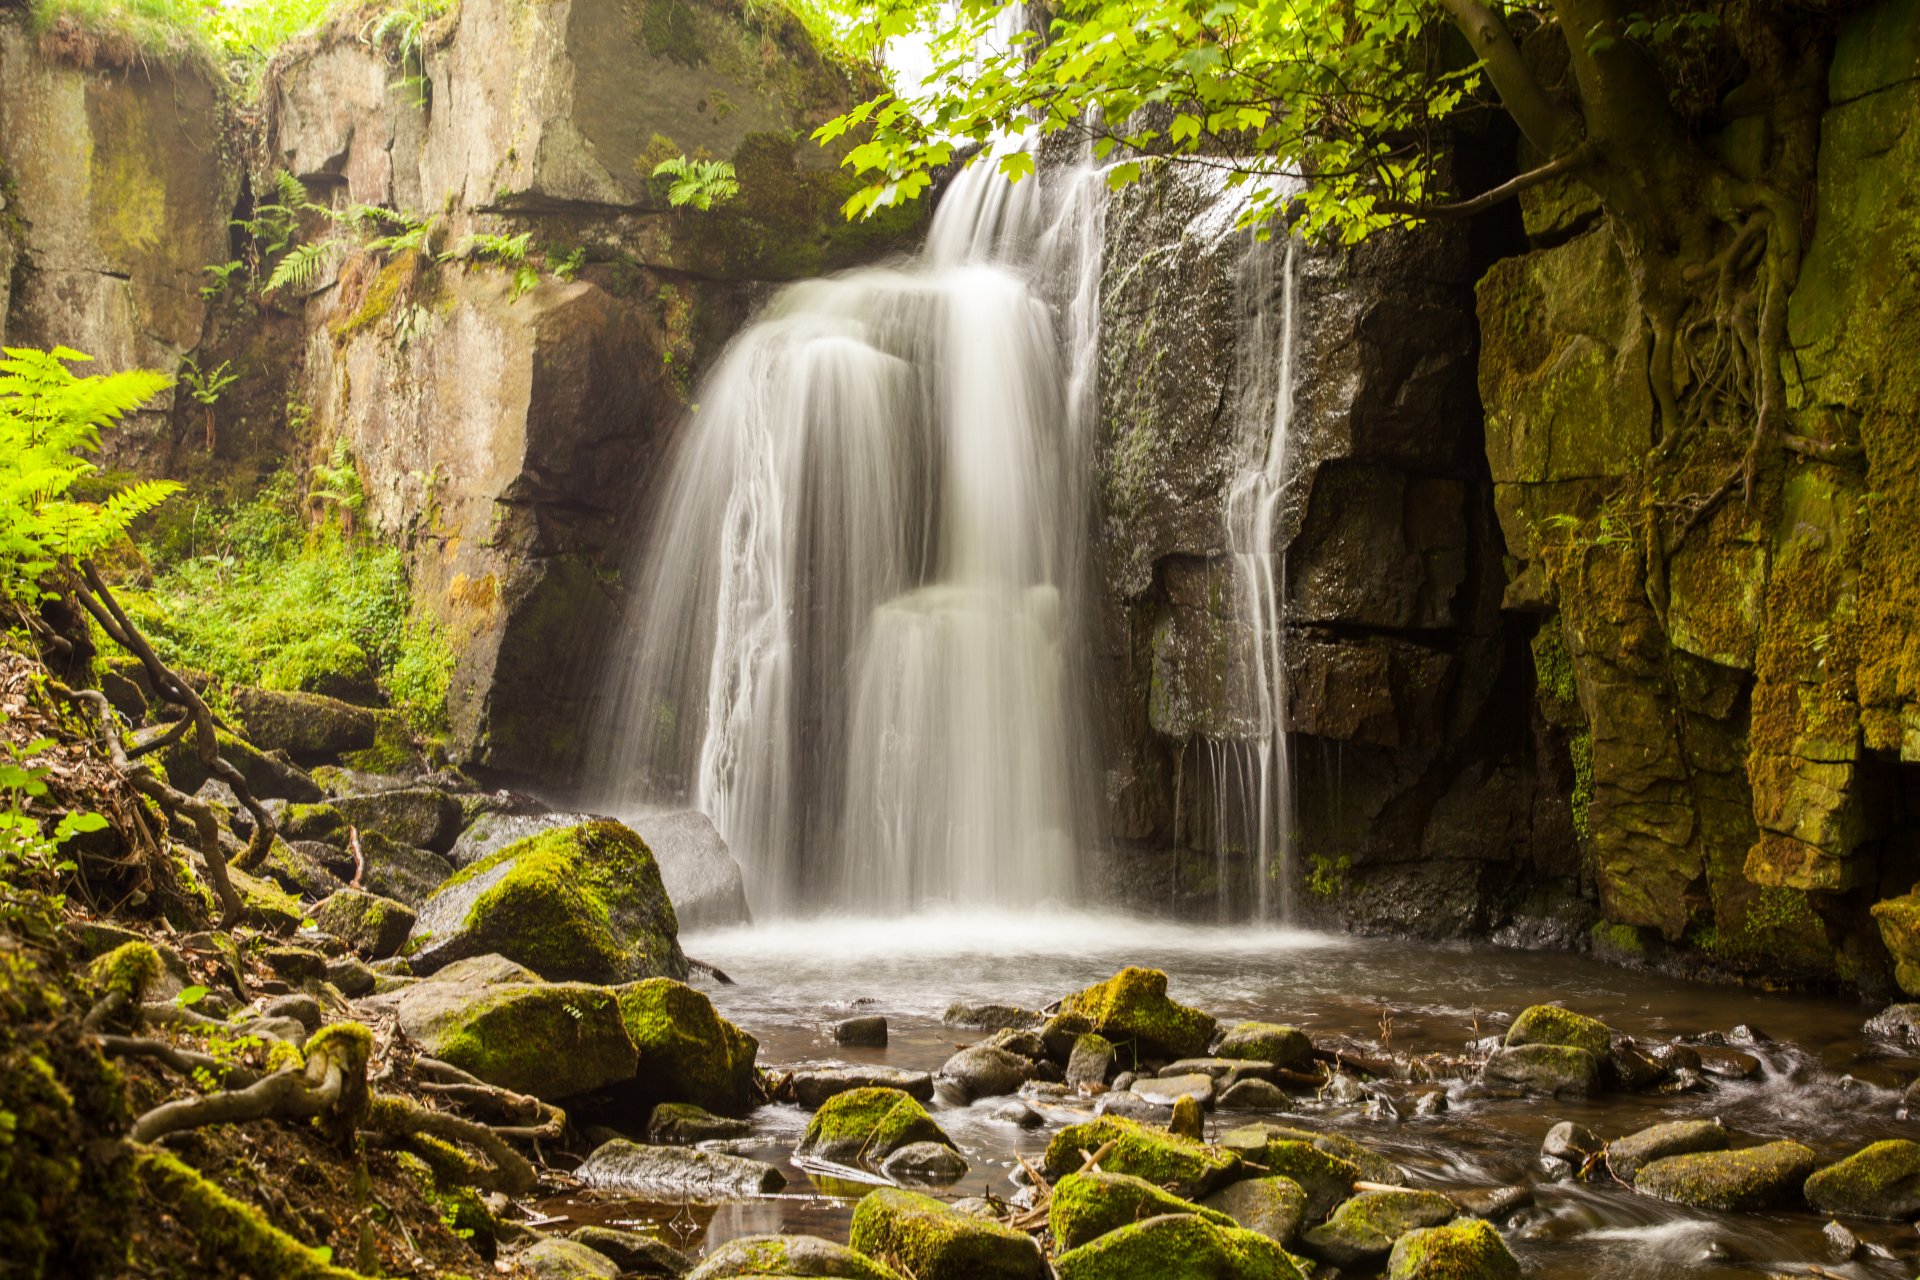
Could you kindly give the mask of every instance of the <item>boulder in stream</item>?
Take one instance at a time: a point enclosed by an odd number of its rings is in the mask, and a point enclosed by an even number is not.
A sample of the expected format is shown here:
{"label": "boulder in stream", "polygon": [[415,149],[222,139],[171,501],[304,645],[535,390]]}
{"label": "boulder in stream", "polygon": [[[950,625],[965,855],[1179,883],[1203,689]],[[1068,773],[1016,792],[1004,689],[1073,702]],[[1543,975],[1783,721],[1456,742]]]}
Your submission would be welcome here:
{"label": "boulder in stream", "polygon": [[1483,1219],[1461,1219],[1445,1225],[1411,1231],[1400,1237],[1390,1255],[1387,1272],[1388,1280],[1521,1280],[1522,1268],[1498,1231]]}
{"label": "boulder in stream", "polygon": [[1078,1172],[1083,1161],[1081,1151],[1094,1152],[1110,1141],[1115,1145],[1100,1163],[1104,1170],[1136,1176],[1189,1200],[1202,1196],[1229,1179],[1240,1165],[1239,1157],[1227,1151],[1173,1135],[1118,1116],[1101,1116],[1091,1121],[1065,1127],[1053,1136],[1044,1155],[1043,1170],[1052,1178]]}
{"label": "boulder in stream", "polygon": [[1036,1076],[1035,1064],[1028,1058],[991,1044],[980,1044],[960,1051],[949,1058],[937,1075],[952,1084],[967,1100],[1014,1094],[1022,1084]]}
{"label": "boulder in stream", "polygon": [[1304,1065],[1312,1054],[1312,1043],[1305,1033],[1292,1026],[1258,1022],[1241,1022],[1229,1030],[1214,1051],[1218,1058],[1258,1061],[1271,1064],[1275,1069],[1293,1069]]}
{"label": "boulder in stream", "polygon": [[1030,1029],[1040,1027],[1046,1020],[1041,1014],[1014,1006],[989,1003],[955,1002],[945,1010],[942,1020],[947,1025],[972,1029],[989,1030],[1005,1028]]}
{"label": "boulder in stream", "polygon": [[849,1242],[854,1249],[918,1280],[1046,1280],[1050,1272],[1038,1246],[1025,1232],[957,1210],[929,1196],[887,1187],[863,1197],[854,1213]]}
{"label": "boulder in stream", "polygon": [[1104,1087],[1115,1063],[1116,1053],[1114,1045],[1103,1036],[1089,1032],[1076,1038],[1065,1068],[1065,1082],[1071,1086],[1083,1089]]}
{"label": "boulder in stream", "polygon": [[889,1038],[888,1020],[882,1015],[865,1015],[842,1020],[834,1024],[831,1029],[835,1043],[845,1046],[885,1048]]}
{"label": "boulder in stream", "polygon": [[537,1241],[516,1259],[520,1270],[535,1280],[619,1280],[623,1270],[613,1260],[584,1244],[560,1237],[549,1237]]}
{"label": "boulder in stream", "polygon": [[1308,1197],[1299,1184],[1284,1176],[1267,1176],[1236,1181],[1206,1197],[1201,1203],[1205,1207],[1226,1214],[1238,1225],[1266,1236],[1284,1245],[1295,1239],[1306,1219]]}
{"label": "boulder in stream", "polygon": [[686,1103],[662,1103],[654,1108],[648,1120],[645,1137],[648,1143],[658,1145],[693,1145],[706,1141],[743,1138],[751,1134],[751,1125],[743,1120],[714,1115],[697,1106]]}
{"label": "boulder in stream", "polygon": [[740,1237],[715,1246],[690,1274],[686,1280],[731,1280],[736,1277],[831,1277],[840,1280],[901,1280],[897,1272],[847,1247],[816,1236],[783,1234]]}
{"label": "boulder in stream", "polygon": [[650,853],[631,829],[607,820],[549,831],[511,844],[454,875],[421,905],[414,935],[422,944],[413,961],[421,973],[473,955],[495,953],[520,961],[552,979],[613,983],[657,977],[686,978],[689,969],[677,941],[677,921]]}
{"label": "boulder in stream", "polygon": [[919,1103],[901,1090],[869,1087],[840,1093],[827,1100],[811,1119],[795,1155],[843,1163],[863,1159],[877,1165],[894,1152],[913,1143],[931,1142],[952,1146],[951,1140]]}
{"label": "boulder in stream", "polygon": [[967,1160],[951,1147],[937,1142],[915,1142],[898,1149],[881,1162],[880,1171],[887,1177],[901,1183],[915,1183],[932,1186],[948,1185],[964,1177],[970,1170]]}
{"label": "boulder in stream", "polygon": [[1302,1280],[1303,1273],[1294,1259],[1276,1242],[1252,1231],[1217,1224],[1190,1213],[1160,1215],[1129,1224],[1058,1256],[1055,1265],[1061,1280],[1210,1280],[1229,1276],[1237,1280]]}
{"label": "boulder in stream", "polygon": [[834,1096],[857,1089],[876,1087],[899,1090],[922,1102],[930,1101],[934,1093],[934,1081],[930,1073],[877,1065],[857,1066],[822,1065],[804,1065],[791,1070],[782,1087],[782,1093],[804,1108],[817,1109]]}
{"label": "boulder in stream", "polygon": [[1793,1141],[1778,1141],[1738,1150],[1704,1152],[1671,1156],[1641,1166],[1634,1181],[1634,1190],[1664,1200],[1700,1208],[1724,1210],[1755,1210],[1791,1204],[1798,1199],[1802,1186],[1815,1167],[1817,1158],[1809,1148]]}
{"label": "boulder in stream", "polygon": [[758,1097],[756,1065],[757,1040],[717,1014],[705,993],[670,978],[652,978],[615,989],[620,1017],[637,1052],[639,1061],[635,1087],[645,1102],[687,1102],[717,1113],[739,1113],[751,1105]]}
{"label": "boulder in stream", "polygon": [[1186,1201],[1141,1178],[1107,1172],[1094,1171],[1066,1175],[1055,1184],[1048,1210],[1048,1221],[1059,1250],[1070,1250],[1128,1224],[1162,1214],[1193,1214],[1220,1226],[1239,1226],[1230,1215]]}
{"label": "boulder in stream", "polygon": [[615,1139],[595,1149],[573,1175],[583,1183],[596,1188],[661,1199],[729,1199],[775,1192],[787,1182],[780,1170],[771,1164],[732,1155],[671,1146],[651,1146]]}
{"label": "boulder in stream", "polygon": [[1255,1123],[1230,1130],[1220,1138],[1219,1145],[1254,1163],[1263,1163],[1269,1144],[1282,1141],[1306,1143],[1323,1152],[1347,1162],[1357,1170],[1359,1179],[1394,1186],[1404,1185],[1406,1178],[1399,1166],[1388,1158],[1343,1134],[1317,1131],[1296,1126],[1265,1123]]}
{"label": "boulder in stream", "polygon": [[1582,1049],[1598,1060],[1607,1054],[1612,1033],[1603,1022],[1556,1005],[1535,1005],[1524,1010],[1515,1019],[1504,1040],[1505,1046],[1552,1045]]}
{"label": "boulder in stream", "polygon": [[1291,1099],[1286,1092],[1268,1081],[1257,1078],[1248,1078],[1236,1082],[1226,1087],[1215,1101],[1220,1110],[1260,1111],[1280,1111],[1291,1107]]}
{"label": "boulder in stream", "polygon": [[1920,1143],[1904,1140],[1887,1140],[1874,1143],[1808,1177],[1803,1187],[1807,1200],[1820,1212],[1835,1215],[1900,1220],[1920,1217]]}
{"label": "boulder in stream", "polygon": [[1129,967],[1108,980],[1066,997],[1061,1006],[1061,1016],[1078,1015],[1086,1020],[1089,1028],[1117,1044],[1132,1043],[1142,1057],[1181,1058],[1203,1055],[1217,1027],[1213,1016],[1175,1002],[1167,996],[1167,975],[1159,970]]}
{"label": "boulder in stream", "polygon": [[1598,1087],[1600,1071],[1599,1061],[1594,1054],[1581,1047],[1545,1044],[1528,1044],[1497,1049],[1488,1058],[1482,1069],[1482,1084],[1496,1088],[1518,1088],[1527,1092],[1552,1096],[1581,1097],[1591,1095]]}
{"label": "boulder in stream", "polygon": [[1456,1216],[1456,1207],[1451,1199],[1437,1192],[1399,1189],[1388,1191],[1364,1191],[1342,1202],[1328,1221],[1307,1231],[1301,1238],[1301,1248],[1310,1255],[1339,1268],[1350,1270],[1386,1257],[1399,1237],[1412,1230],[1442,1225]]}
{"label": "boulder in stream", "polygon": [[1214,1086],[1213,1077],[1200,1073],[1136,1079],[1129,1088],[1131,1092],[1159,1106],[1172,1107],[1182,1098],[1195,1098],[1204,1106],[1213,1100]]}
{"label": "boulder in stream", "polygon": [[1618,1181],[1632,1185],[1640,1167],[1669,1156],[1727,1149],[1729,1141],[1722,1121],[1716,1119],[1677,1121],[1655,1125],[1609,1143],[1606,1148],[1607,1168]]}

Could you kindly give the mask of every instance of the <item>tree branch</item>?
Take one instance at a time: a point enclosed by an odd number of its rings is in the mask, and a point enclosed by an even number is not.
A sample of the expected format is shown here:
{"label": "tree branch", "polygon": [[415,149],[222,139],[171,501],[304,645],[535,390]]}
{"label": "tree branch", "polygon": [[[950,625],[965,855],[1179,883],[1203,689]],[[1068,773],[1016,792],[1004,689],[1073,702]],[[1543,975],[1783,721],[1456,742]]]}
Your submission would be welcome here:
{"label": "tree branch", "polygon": [[1565,150],[1581,123],[1578,117],[1555,102],[1541,86],[1500,17],[1479,0],[1434,0],[1469,42],[1504,105],[1534,149],[1542,155],[1553,157]]}
{"label": "tree branch", "polygon": [[1388,201],[1376,202],[1375,207],[1386,212],[1429,218],[1451,218],[1472,216],[1495,206],[1531,188],[1584,165],[1591,159],[1591,151],[1585,144],[1581,144],[1540,166],[1467,200],[1439,205],[1422,205]]}

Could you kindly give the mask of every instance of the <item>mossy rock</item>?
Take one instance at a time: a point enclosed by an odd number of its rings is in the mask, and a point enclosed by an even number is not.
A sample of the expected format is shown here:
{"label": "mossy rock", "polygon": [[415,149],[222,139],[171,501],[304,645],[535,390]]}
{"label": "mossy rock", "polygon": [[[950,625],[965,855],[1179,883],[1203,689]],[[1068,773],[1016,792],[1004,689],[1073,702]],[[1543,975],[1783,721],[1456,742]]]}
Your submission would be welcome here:
{"label": "mossy rock", "polygon": [[1081,1151],[1094,1152],[1111,1140],[1115,1145],[1100,1163],[1104,1170],[1140,1178],[1185,1199],[1197,1199],[1230,1178],[1240,1165],[1234,1154],[1117,1116],[1104,1116],[1062,1129],[1050,1141],[1044,1159],[1044,1171],[1054,1179],[1079,1171],[1083,1161]]}
{"label": "mossy rock", "polygon": [[284,934],[298,929],[306,918],[305,908],[301,901],[270,880],[253,876],[230,865],[227,869],[227,875],[243,906],[247,919],[257,926],[272,932]]}
{"label": "mossy rock", "polygon": [[1721,1121],[1716,1118],[1709,1120],[1674,1121],[1652,1126],[1607,1144],[1605,1152],[1608,1171],[1619,1181],[1631,1185],[1642,1166],[1670,1156],[1725,1149],[1728,1145],[1728,1135]]}
{"label": "mossy rock", "polygon": [[[215,733],[218,754],[238,770],[257,799],[280,799],[300,803],[318,802],[325,796],[315,780],[286,759],[267,754],[236,735],[220,730]],[[156,753],[171,785],[188,794],[198,792],[212,774],[210,769],[199,759],[190,735]]]}
{"label": "mossy rock", "polygon": [[314,906],[313,919],[320,928],[340,939],[347,947],[368,959],[385,959],[397,954],[408,938],[416,918],[413,910],[400,901],[345,887]]}
{"label": "mossy rock", "polygon": [[548,1237],[539,1240],[516,1258],[518,1268],[535,1280],[619,1280],[621,1268],[609,1258],[581,1243],[558,1237]]}
{"label": "mossy rock", "polygon": [[1634,1190],[1667,1201],[1702,1208],[1725,1210],[1753,1210],[1791,1204],[1816,1166],[1816,1156],[1807,1146],[1789,1141],[1778,1141],[1750,1148],[1678,1155],[1655,1161],[1640,1168],[1634,1182]]}
{"label": "mossy rock", "polygon": [[455,960],[494,952],[525,964],[551,979],[615,983],[662,977],[685,979],[689,968],[678,944],[676,919],[650,852],[637,835],[618,822],[596,821],[540,833],[509,845],[454,875],[422,905],[415,933],[423,942],[415,957],[416,968],[426,972]]}
{"label": "mossy rock", "polygon": [[1299,1186],[1306,1196],[1305,1221],[1318,1222],[1352,1194],[1353,1183],[1363,1180],[1362,1171],[1352,1162],[1318,1145],[1323,1135],[1256,1124],[1232,1131],[1221,1138],[1221,1149],[1264,1169],[1267,1176],[1287,1177]]}
{"label": "mossy rock", "polygon": [[655,1102],[687,1102],[714,1112],[739,1113],[752,1105],[757,1096],[757,1040],[717,1014],[708,998],[700,991],[671,979],[657,977],[616,989],[621,1019],[640,1057],[636,1084]]}
{"label": "mossy rock", "polygon": [[1127,1175],[1096,1171],[1067,1175],[1055,1184],[1047,1216],[1058,1250],[1070,1250],[1118,1228],[1145,1218],[1167,1214],[1191,1214],[1220,1226],[1238,1226],[1230,1216],[1186,1201],[1145,1180]]}
{"label": "mossy rock", "polygon": [[953,1147],[952,1141],[918,1102],[901,1090],[867,1086],[840,1093],[826,1100],[811,1119],[795,1155],[845,1163],[863,1159],[877,1166],[888,1154],[913,1143],[934,1142]]}
{"label": "mossy rock", "polygon": [[273,881],[291,894],[308,899],[323,899],[345,887],[333,867],[340,854],[331,846],[309,841],[289,841],[276,837],[256,869],[261,876]]}
{"label": "mossy rock", "polygon": [[402,1026],[431,1056],[447,1061],[492,1084],[553,1101],[633,1080],[639,1058],[622,1022],[614,992],[582,983],[458,982],[439,980],[414,983],[392,997]]}
{"label": "mossy rock", "polygon": [[1399,1189],[1361,1192],[1341,1203],[1327,1222],[1306,1232],[1300,1241],[1305,1252],[1339,1268],[1351,1269],[1386,1256],[1400,1237],[1411,1230],[1439,1226],[1451,1220],[1457,1211],[1453,1200],[1436,1192]]}
{"label": "mossy rock", "polygon": [[843,1280],[902,1280],[898,1272],[843,1245],[809,1235],[765,1235],[736,1238],[713,1248],[685,1280],[732,1280],[747,1276],[831,1277]]}
{"label": "mossy rock", "polygon": [[1206,1197],[1201,1204],[1226,1215],[1238,1226],[1256,1232],[1285,1245],[1296,1237],[1306,1220],[1308,1196],[1296,1181],[1282,1176],[1267,1176],[1236,1181]]}
{"label": "mossy rock", "polygon": [[1345,1161],[1354,1166],[1361,1180],[1397,1186],[1406,1183],[1405,1173],[1393,1161],[1343,1134],[1317,1131],[1300,1127],[1267,1123],[1253,1123],[1229,1130],[1219,1138],[1218,1145],[1254,1163],[1264,1163],[1268,1145],[1276,1141],[1304,1142],[1329,1155]]}
{"label": "mossy rock", "polygon": [[1312,1043],[1305,1033],[1294,1027],[1278,1024],[1255,1022],[1242,1022],[1231,1028],[1214,1052],[1216,1057],[1269,1063],[1280,1069],[1296,1068],[1306,1062],[1312,1054]]}
{"label": "mossy rock", "polygon": [[1305,1280],[1298,1262],[1273,1240],[1251,1231],[1217,1224],[1190,1213],[1161,1215],[1126,1225],[1057,1257],[1055,1264],[1060,1280],[1248,1280]]}
{"label": "mossy rock", "polygon": [[348,823],[345,816],[330,803],[293,803],[287,805],[275,822],[279,832],[288,841],[317,841],[344,847],[348,836]]}
{"label": "mossy rock", "polygon": [[1388,1280],[1520,1280],[1522,1269],[1496,1228],[1482,1219],[1459,1219],[1446,1225],[1411,1231],[1401,1236],[1394,1246],[1388,1262]]}
{"label": "mossy rock", "polygon": [[1607,1054],[1611,1033],[1608,1027],[1597,1020],[1554,1005],[1537,1005],[1525,1009],[1514,1021],[1504,1041],[1505,1046],[1544,1045],[1567,1046],[1582,1049],[1600,1059]]}
{"label": "mossy rock", "polygon": [[373,711],[318,694],[241,687],[231,690],[230,697],[240,717],[248,740],[263,750],[284,750],[292,759],[318,763],[375,745],[377,722]]}
{"label": "mossy rock", "polygon": [[1898,1220],[1920,1217],[1920,1143],[1907,1140],[1887,1140],[1874,1143],[1807,1178],[1803,1188],[1806,1198],[1819,1212],[1835,1215]]}
{"label": "mossy rock", "polygon": [[854,1249],[916,1280],[1047,1280],[1049,1269],[1037,1245],[1025,1232],[962,1212],[929,1196],[888,1187],[868,1194],[855,1209],[849,1241]]}
{"label": "mossy rock", "polygon": [[645,1134],[647,1142],[658,1145],[693,1145],[704,1141],[742,1138],[751,1134],[751,1126],[744,1120],[714,1115],[694,1104],[669,1102],[657,1105],[649,1116]]}
{"label": "mossy rock", "polygon": [[424,786],[337,797],[332,803],[347,822],[358,828],[363,835],[374,830],[394,842],[432,850],[443,855],[451,849],[459,834],[463,816],[459,801],[445,792]]}
{"label": "mossy rock", "polygon": [[1132,1043],[1141,1056],[1161,1058],[1188,1058],[1204,1054],[1218,1026],[1213,1016],[1177,1003],[1167,997],[1167,974],[1158,970],[1129,966],[1110,979],[1067,997],[1062,1003],[1060,1014],[1085,1018],[1088,1028],[1119,1044]]}
{"label": "mossy rock", "polygon": [[1597,1091],[1600,1081],[1600,1060],[1583,1048],[1559,1045],[1529,1044],[1500,1048],[1490,1055],[1482,1070],[1483,1083],[1492,1087],[1518,1088],[1527,1092],[1551,1096],[1584,1097]]}
{"label": "mossy rock", "polygon": [[651,1236],[634,1231],[589,1224],[572,1230],[566,1238],[591,1248],[616,1262],[625,1273],[632,1273],[642,1277],[681,1277],[692,1269],[692,1263],[682,1252]]}
{"label": "mossy rock", "polygon": [[373,892],[404,903],[417,911],[455,872],[450,860],[431,850],[390,840],[378,831],[364,831],[359,838],[364,868],[361,878],[363,885]]}

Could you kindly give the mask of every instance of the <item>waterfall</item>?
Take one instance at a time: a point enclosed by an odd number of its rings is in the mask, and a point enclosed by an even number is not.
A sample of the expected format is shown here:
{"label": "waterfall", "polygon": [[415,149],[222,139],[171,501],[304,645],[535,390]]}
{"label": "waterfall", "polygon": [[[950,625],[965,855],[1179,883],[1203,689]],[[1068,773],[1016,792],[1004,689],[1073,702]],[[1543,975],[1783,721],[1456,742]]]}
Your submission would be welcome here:
{"label": "waterfall", "polygon": [[618,813],[677,803],[706,811],[741,862],[755,911],[775,915],[828,907],[889,913],[933,903],[1021,906],[1071,899],[1092,779],[1085,733],[1082,619],[1086,614],[1088,483],[1103,190],[1085,167],[1008,185],[987,158],[960,174],[938,208],[925,250],[913,260],[787,287],[735,340],[700,390],[628,582],[630,606],[594,754],[599,804]]}
{"label": "waterfall", "polygon": [[1293,814],[1286,730],[1284,555],[1275,549],[1288,478],[1288,444],[1293,405],[1293,350],[1297,241],[1287,237],[1282,255],[1278,324],[1271,315],[1275,250],[1271,243],[1257,240],[1248,250],[1241,285],[1247,313],[1239,334],[1236,457],[1225,508],[1226,542],[1231,559],[1236,618],[1245,650],[1243,667],[1255,731],[1247,738],[1220,744],[1213,761],[1219,846],[1223,862],[1228,848],[1229,808],[1238,814],[1246,848],[1253,855],[1254,909],[1258,919],[1293,918]]}

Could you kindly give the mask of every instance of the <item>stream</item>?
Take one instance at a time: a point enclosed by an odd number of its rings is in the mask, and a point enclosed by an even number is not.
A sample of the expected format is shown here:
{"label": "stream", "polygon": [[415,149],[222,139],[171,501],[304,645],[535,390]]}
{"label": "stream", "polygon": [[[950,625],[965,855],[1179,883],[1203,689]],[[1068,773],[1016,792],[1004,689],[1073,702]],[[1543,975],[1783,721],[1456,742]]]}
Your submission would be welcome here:
{"label": "stream", "polygon": [[[827,918],[689,935],[686,950],[730,974],[736,985],[703,984],[720,1012],[760,1039],[760,1065],[776,1072],[803,1063],[872,1063],[935,1072],[952,1052],[989,1034],[943,1024],[942,1013],[955,1000],[1039,1007],[1134,964],[1165,969],[1173,997],[1231,1022],[1250,1019],[1298,1024],[1321,1046],[1344,1045],[1359,1053],[1459,1053],[1533,1003],[1558,1002],[1648,1042],[1720,1032],[1762,1063],[1760,1076],[1675,1096],[1610,1093],[1583,1100],[1476,1098],[1465,1081],[1449,1081],[1447,1109],[1427,1116],[1404,1104],[1387,1111],[1368,1096],[1341,1103],[1296,1096],[1291,1112],[1210,1111],[1209,1137],[1239,1124],[1288,1116],[1352,1136],[1400,1163],[1411,1185],[1442,1190],[1525,1184],[1535,1200],[1501,1227],[1531,1277],[1722,1277],[1824,1273],[1857,1278],[1911,1276],[1920,1257],[1920,1238],[1908,1223],[1848,1224],[1864,1245],[1854,1262],[1837,1260],[1822,1233],[1826,1220],[1811,1212],[1717,1214],[1661,1203],[1600,1176],[1594,1183],[1553,1182],[1536,1159],[1543,1135],[1558,1120],[1574,1120],[1610,1140],[1663,1120],[1721,1117],[1738,1146],[1785,1137],[1808,1144],[1825,1164],[1877,1139],[1912,1135],[1896,1116],[1902,1090],[1920,1068],[1905,1046],[1863,1030],[1874,1009],[1858,1003],[1692,983],[1567,955],[1343,937],[1282,928],[1206,927],[1084,914],[964,914],[875,919]],[[694,1253],[747,1233],[805,1232],[845,1241],[853,1206],[869,1186],[799,1169],[791,1158],[808,1113],[776,1104],[753,1113],[754,1137],[726,1148],[778,1164],[789,1178],[782,1194],[717,1205],[644,1203],[589,1193],[549,1202],[546,1211],[579,1220],[647,1229]],[[1027,1130],[993,1117],[1006,1098],[959,1106],[937,1096],[931,1110],[974,1167],[940,1196],[1014,1195],[1015,1155],[1038,1156],[1059,1126],[1086,1118],[1091,1104],[1031,1100],[1047,1124]],[[836,1046],[828,1028],[853,1013],[885,1015],[891,1038],[884,1050]]]}

